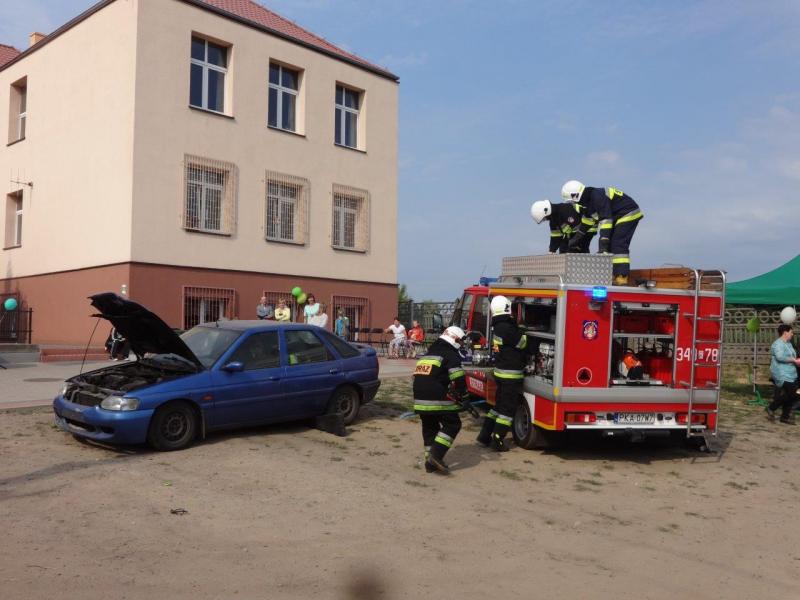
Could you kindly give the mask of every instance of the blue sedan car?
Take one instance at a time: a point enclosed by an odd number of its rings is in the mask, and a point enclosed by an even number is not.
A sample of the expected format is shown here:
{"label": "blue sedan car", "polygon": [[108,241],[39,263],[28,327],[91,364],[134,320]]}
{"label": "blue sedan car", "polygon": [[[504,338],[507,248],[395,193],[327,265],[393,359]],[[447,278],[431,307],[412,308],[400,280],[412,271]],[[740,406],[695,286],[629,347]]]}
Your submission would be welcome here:
{"label": "blue sedan car", "polygon": [[353,423],[362,404],[373,400],[379,386],[377,356],[373,348],[349,343],[315,326],[267,321],[223,321],[200,325],[179,336],[156,315],[138,304],[109,292],[90,297],[92,305],[128,340],[137,360],[95,370],[70,378],[54,401],[55,422],[60,428],[79,437],[110,444],[136,444],[146,442],[158,450],[178,450],[186,447],[209,431],[310,418],[339,412],[345,424]]}

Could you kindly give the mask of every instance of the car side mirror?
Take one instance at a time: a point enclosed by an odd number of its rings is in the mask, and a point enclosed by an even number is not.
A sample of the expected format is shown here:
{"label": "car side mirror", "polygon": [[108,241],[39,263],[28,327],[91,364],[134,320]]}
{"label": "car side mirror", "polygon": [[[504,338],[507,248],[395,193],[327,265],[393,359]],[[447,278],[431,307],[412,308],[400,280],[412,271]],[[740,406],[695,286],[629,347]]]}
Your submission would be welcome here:
{"label": "car side mirror", "polygon": [[228,363],[222,367],[222,370],[231,373],[238,372],[242,372],[244,369],[244,363],[237,361],[232,362]]}

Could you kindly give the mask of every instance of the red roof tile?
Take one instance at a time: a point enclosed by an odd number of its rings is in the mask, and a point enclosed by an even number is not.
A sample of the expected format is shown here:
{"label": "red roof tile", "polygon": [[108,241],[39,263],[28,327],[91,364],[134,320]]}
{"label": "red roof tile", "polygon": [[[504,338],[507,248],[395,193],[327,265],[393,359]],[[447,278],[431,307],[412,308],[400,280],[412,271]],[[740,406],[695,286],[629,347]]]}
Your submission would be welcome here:
{"label": "red roof tile", "polygon": [[251,0],[197,0],[201,4],[205,4],[276,32],[305,44],[363,66],[371,70],[376,70],[394,79],[398,78],[388,71],[338,47],[324,39],[312,33],[293,22],[273,12]]}
{"label": "red roof tile", "polygon": [[13,47],[8,45],[0,44],[0,67],[1,67],[21,53]]}

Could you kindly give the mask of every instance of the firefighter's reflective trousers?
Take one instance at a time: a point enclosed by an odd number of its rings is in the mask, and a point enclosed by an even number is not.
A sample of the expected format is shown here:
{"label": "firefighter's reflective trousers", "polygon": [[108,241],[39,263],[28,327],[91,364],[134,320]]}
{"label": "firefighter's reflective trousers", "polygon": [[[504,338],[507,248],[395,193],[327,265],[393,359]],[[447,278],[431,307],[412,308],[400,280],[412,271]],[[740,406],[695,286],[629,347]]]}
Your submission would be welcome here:
{"label": "firefighter's reflective trousers", "polygon": [[429,453],[438,459],[442,459],[452,445],[462,426],[459,412],[452,411],[418,411],[421,420],[423,440],[427,457]]}

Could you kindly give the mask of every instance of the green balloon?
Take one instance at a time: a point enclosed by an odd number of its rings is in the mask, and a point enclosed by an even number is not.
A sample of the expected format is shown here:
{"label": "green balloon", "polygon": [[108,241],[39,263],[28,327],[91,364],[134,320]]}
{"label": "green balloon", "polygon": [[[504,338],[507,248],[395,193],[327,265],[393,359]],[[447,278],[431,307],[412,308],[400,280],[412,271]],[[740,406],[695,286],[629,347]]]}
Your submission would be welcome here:
{"label": "green balloon", "polygon": [[297,298],[297,302],[300,304],[305,304],[307,299],[307,297],[305,293],[300,293],[298,297]]}
{"label": "green balloon", "polygon": [[299,286],[295,286],[292,290],[291,292],[294,297],[297,298],[303,293],[301,288]]}
{"label": "green balloon", "polygon": [[13,311],[17,308],[18,304],[16,299],[14,298],[7,298],[4,303],[4,307],[6,311]]}
{"label": "green balloon", "polygon": [[751,333],[757,333],[760,328],[760,320],[756,317],[752,317],[746,324],[746,330]]}

